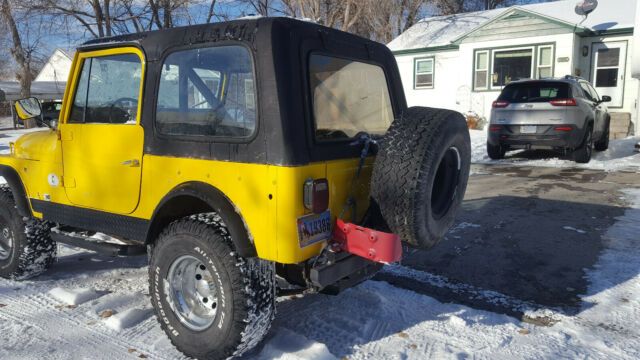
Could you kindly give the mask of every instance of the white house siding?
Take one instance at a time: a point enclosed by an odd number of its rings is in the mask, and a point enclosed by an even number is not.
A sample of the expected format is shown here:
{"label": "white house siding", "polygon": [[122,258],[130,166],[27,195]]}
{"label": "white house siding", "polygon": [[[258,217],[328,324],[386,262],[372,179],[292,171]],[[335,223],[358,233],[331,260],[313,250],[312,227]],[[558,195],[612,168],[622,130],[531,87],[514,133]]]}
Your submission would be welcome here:
{"label": "white house siding", "polygon": [[637,125],[637,113],[638,89],[638,84],[639,80],[632,77],[632,68],[633,48],[634,36],[607,36],[605,37],[588,37],[582,38],[580,43],[577,49],[582,49],[583,46],[589,46],[589,54],[584,58],[581,54],[578,58],[578,65],[582,72],[581,76],[593,83],[594,79],[592,59],[593,44],[599,43],[627,42],[625,65],[624,82],[623,107],[611,107],[609,111],[630,113],[632,116],[632,121]]}
{"label": "white house siding", "polygon": [[[551,43],[555,44],[554,76],[562,76],[573,73],[574,46],[574,33],[531,37],[461,44],[458,50],[434,52],[428,52],[398,55],[396,57],[400,70],[407,101],[410,106],[444,107],[462,112],[473,111],[488,118],[492,103],[499,95],[500,89],[488,91],[472,91],[473,82],[474,50],[516,47],[536,44]],[[435,56],[435,80],[433,89],[413,89],[413,68],[414,60],[425,56]],[[557,58],[568,57],[569,62],[558,62]]]}
{"label": "white house siding", "polygon": [[48,81],[59,82],[67,82],[72,62],[72,59],[67,55],[63,53],[60,49],[56,49],[34,80],[36,82]]}

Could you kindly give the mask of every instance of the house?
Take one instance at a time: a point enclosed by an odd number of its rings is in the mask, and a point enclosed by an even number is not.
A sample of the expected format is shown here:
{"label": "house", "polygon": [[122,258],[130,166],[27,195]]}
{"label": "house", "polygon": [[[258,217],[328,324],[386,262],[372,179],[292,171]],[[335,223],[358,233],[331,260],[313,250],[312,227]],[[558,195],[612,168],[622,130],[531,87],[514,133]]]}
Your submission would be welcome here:
{"label": "house", "polygon": [[608,106],[612,115],[612,131],[621,137],[638,128],[638,102],[640,91],[640,81],[631,76],[636,6],[639,0],[600,0],[599,5],[586,19],[575,12],[576,0],[568,0],[535,4],[422,19],[387,45],[397,58],[409,106],[445,107],[462,112],[471,111],[488,118],[493,101],[497,98],[502,88],[511,81],[524,78],[560,77],[570,75],[583,77],[593,84],[600,95],[610,95],[613,101]]}
{"label": "house", "polygon": [[40,82],[49,81],[63,83],[67,82],[73,58],[73,53],[70,53],[62,49],[58,48],[53,53],[43,67],[34,80],[34,82]]}

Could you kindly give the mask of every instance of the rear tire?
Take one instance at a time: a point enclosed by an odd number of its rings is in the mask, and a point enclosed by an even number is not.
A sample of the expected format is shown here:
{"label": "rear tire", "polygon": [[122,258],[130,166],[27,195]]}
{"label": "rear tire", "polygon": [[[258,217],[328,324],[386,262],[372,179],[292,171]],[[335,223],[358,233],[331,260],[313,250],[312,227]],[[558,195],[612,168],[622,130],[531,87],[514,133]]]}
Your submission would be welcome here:
{"label": "rear tire", "polygon": [[408,245],[425,249],[429,249],[438,243],[448,231],[455,219],[466,190],[470,165],[470,137],[465,119],[460,113],[449,110],[419,107],[413,107],[406,110],[403,115],[392,123],[380,147],[375,163],[371,183],[371,196],[378,206],[384,219],[391,231],[398,235]]}
{"label": "rear tire", "polygon": [[489,157],[494,160],[498,160],[503,159],[506,152],[506,147],[501,145],[492,145],[488,143],[487,144],[487,152]]}
{"label": "rear tire", "polygon": [[578,163],[588,163],[591,158],[593,150],[593,129],[590,125],[586,131],[581,146],[573,152],[574,161]]}
{"label": "rear tire", "polygon": [[200,214],[175,221],[162,231],[152,251],[149,269],[150,292],[155,313],[161,326],[176,347],[188,356],[201,359],[224,359],[241,354],[257,345],[267,333],[275,314],[275,263],[256,258],[244,258],[238,255],[234,248],[233,243],[220,218],[213,214]]}
{"label": "rear tire", "polygon": [[605,128],[605,130],[600,140],[596,142],[595,141],[594,148],[597,151],[603,151],[607,150],[609,146],[610,130],[610,118],[607,118]]}
{"label": "rear tire", "polygon": [[3,186],[0,190],[0,277],[16,280],[22,280],[34,277],[46,271],[55,260],[57,249],[56,242],[51,239],[50,232],[50,224],[44,221],[19,215],[10,188]]}

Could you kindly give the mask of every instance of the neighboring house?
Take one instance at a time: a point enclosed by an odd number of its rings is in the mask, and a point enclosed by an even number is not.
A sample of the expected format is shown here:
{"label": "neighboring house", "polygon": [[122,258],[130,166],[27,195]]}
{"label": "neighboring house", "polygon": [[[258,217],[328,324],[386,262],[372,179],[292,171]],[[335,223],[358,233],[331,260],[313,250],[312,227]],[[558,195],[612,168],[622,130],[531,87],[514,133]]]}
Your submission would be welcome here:
{"label": "neighboring house", "polygon": [[50,81],[66,83],[68,78],[74,54],[58,48],[53,53],[34,80],[34,82]]}
{"label": "neighboring house", "polygon": [[444,107],[464,112],[473,111],[488,118],[492,104],[505,84],[516,79],[526,78],[559,77],[566,75],[577,75],[592,82],[600,95],[610,95],[613,101],[608,105],[616,126],[628,125],[632,119],[638,129],[638,101],[640,90],[640,81],[631,76],[631,60],[634,38],[633,34],[637,0],[601,0],[598,7],[585,19],[574,12],[576,0],[568,0],[520,6],[484,11],[426,18],[415,24],[388,45],[395,54],[404,84],[407,100],[410,106],[423,106]]}

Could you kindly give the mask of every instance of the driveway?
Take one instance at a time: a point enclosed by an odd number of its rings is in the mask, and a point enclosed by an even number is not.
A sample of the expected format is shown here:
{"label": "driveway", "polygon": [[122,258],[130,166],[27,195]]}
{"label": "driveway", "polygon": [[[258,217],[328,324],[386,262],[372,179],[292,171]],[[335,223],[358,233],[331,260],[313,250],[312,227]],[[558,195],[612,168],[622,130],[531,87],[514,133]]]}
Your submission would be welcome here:
{"label": "driveway", "polygon": [[[569,316],[586,309],[579,295],[586,293],[589,283],[585,276],[586,271],[593,268],[606,245],[603,235],[619,216],[623,215],[627,207],[622,189],[640,187],[640,174],[633,172],[607,172],[589,169],[532,167],[508,165],[474,165],[461,212],[455,226],[441,243],[429,251],[407,250],[401,265],[429,274],[428,281],[416,282],[416,276],[389,271],[379,274],[377,279],[434,297],[443,302],[450,302],[506,314],[522,318],[521,308],[551,308]],[[549,319],[523,319],[544,324]],[[487,296],[492,291],[506,296]]]}

